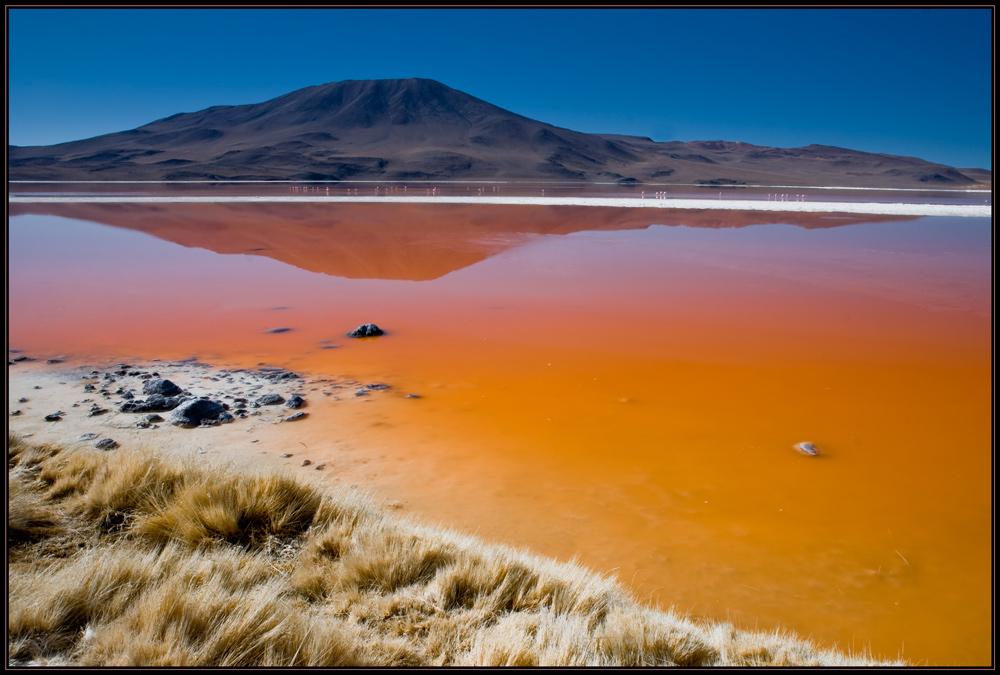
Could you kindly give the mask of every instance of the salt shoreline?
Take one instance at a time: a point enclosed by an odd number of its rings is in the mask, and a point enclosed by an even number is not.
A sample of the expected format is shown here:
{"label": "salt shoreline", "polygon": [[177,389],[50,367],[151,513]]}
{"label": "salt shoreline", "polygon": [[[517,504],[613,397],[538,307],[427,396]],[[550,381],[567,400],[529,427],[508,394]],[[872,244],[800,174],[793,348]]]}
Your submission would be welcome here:
{"label": "salt shoreline", "polygon": [[[130,366],[108,358],[86,359],[65,356],[47,361],[42,355],[17,363],[12,352],[8,354],[8,430],[34,442],[68,447],[91,446],[102,440],[113,440],[112,449],[118,445],[155,448],[155,452],[180,458],[197,456],[199,462],[219,462],[256,471],[266,467],[309,472],[304,475],[319,477],[328,465],[328,481],[357,483],[375,496],[374,483],[364,471],[370,452],[361,457],[348,456],[333,433],[325,444],[312,441],[321,428],[330,431],[329,414],[333,410],[342,418],[350,408],[385,397],[405,395],[383,384],[363,386],[352,380],[261,365],[254,368],[234,367],[192,360],[129,359]],[[170,423],[171,411],[161,412],[159,422],[148,422],[147,411],[124,411],[124,403],[147,398],[142,391],[143,383],[155,377],[168,379],[184,389],[183,398],[206,398],[249,409],[250,415],[237,415],[229,423],[187,428]],[[296,410],[280,404],[297,394],[305,398],[303,419],[290,421]],[[279,404],[245,405],[265,394],[279,394]],[[128,390],[135,399],[121,395]]]}
{"label": "salt shoreline", "polygon": [[42,196],[8,195],[8,203],[244,203],[375,203],[464,204],[562,206],[590,206],[620,208],[634,208],[834,213],[880,215],[927,216],[993,217],[992,205],[799,201],[784,202],[737,199],[678,199],[586,197],[488,197],[439,196],[423,197],[378,196],[374,197],[349,196],[345,197],[319,195],[297,196]]}

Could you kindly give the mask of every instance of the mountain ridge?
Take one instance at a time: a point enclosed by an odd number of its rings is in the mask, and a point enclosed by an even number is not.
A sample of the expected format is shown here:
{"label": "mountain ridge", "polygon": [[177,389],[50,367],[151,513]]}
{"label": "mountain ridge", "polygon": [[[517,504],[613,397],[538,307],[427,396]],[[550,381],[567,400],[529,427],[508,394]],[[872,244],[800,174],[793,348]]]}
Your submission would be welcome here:
{"label": "mountain ridge", "polygon": [[938,187],[967,188],[992,183],[992,172],[979,169],[959,169],[918,159],[815,144],[798,148],[775,148],[734,141],[657,142],[646,137],[578,132],[528,118],[429,79],[413,78],[390,80],[347,80],[302,88],[260,103],[209,107],[199,111],[175,114],[130,130],[47,146],[8,146],[8,180],[512,180],[540,180],[634,184],[738,185],[742,184],[865,187]]}

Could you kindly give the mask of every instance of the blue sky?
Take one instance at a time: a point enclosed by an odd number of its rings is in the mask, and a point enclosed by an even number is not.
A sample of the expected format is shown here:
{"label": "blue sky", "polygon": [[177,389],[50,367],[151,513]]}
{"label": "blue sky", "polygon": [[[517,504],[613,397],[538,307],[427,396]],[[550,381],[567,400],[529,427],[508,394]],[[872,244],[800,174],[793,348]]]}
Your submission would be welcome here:
{"label": "blue sky", "polygon": [[525,116],[580,131],[649,136],[656,140],[732,140],[786,148],[818,143],[922,158],[962,168],[992,168],[993,9],[557,9],[535,10],[489,9],[52,9],[8,8],[8,141],[17,145],[51,144],[134,128],[175,113],[199,110],[213,105],[257,103],[306,86],[349,79],[428,77]]}

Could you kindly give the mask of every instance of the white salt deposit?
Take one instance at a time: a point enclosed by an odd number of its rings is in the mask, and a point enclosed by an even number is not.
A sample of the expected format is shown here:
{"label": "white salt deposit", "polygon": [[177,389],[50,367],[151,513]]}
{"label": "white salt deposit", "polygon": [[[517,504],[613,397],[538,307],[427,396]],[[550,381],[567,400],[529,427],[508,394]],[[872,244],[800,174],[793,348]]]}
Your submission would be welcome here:
{"label": "white salt deposit", "polygon": [[8,203],[280,203],[403,203],[571,206],[590,206],[663,209],[699,209],[786,212],[810,212],[918,216],[992,217],[992,205],[807,201],[772,201],[737,199],[712,199],[668,198],[654,199],[606,197],[552,197],[444,196],[348,196],[344,197],[320,195],[279,196],[50,196],[9,195]]}

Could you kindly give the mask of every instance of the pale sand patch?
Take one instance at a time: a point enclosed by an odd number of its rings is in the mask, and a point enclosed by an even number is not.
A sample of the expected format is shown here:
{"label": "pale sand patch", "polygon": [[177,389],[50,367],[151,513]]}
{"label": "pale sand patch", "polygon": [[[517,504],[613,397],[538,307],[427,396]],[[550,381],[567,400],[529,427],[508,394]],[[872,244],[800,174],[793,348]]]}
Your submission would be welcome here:
{"label": "pale sand patch", "polygon": [[[318,379],[299,371],[300,378],[269,381],[260,369],[224,369],[197,362],[130,362],[127,372],[156,373],[197,397],[206,396],[229,404],[231,413],[237,409],[236,399],[243,396],[249,403],[265,393],[277,393],[287,400],[295,392],[306,398],[305,408],[291,409],[282,404],[246,408],[248,415],[228,423],[205,427],[185,428],[170,424],[171,412],[145,413],[120,412],[121,405],[126,401],[116,389],[131,390],[136,400],[144,400],[142,376],[119,376],[117,363],[94,363],[90,365],[50,364],[40,360],[17,362],[8,366],[8,430],[34,442],[67,446],[92,445],[109,438],[124,446],[150,449],[158,453],[180,457],[194,456],[199,461],[224,464],[243,469],[287,469],[313,477],[372,489],[370,452],[345,452],[334,443],[320,442],[329,438],[331,418],[387,395],[404,396],[403,392],[377,389],[355,396],[364,383],[351,380]],[[148,414],[158,414],[165,420],[141,428]],[[307,417],[293,422],[286,419],[297,412],[305,412]],[[94,404],[108,411],[102,415],[90,416]],[[62,411],[60,421],[46,421],[45,416]],[[102,387],[111,394],[106,398],[101,391]],[[103,378],[109,372],[115,380]],[[89,383],[95,390],[84,389]]]}
{"label": "pale sand patch", "polygon": [[8,195],[8,203],[227,203],[248,202],[255,203],[312,202],[335,203],[401,203],[590,206],[627,208],[741,210],[747,211],[841,213],[881,215],[928,216],[992,217],[992,205],[839,202],[807,201],[770,201],[739,199],[699,199],[679,198],[675,199],[587,197],[474,197],[452,196],[404,197],[399,196],[345,197],[312,195],[294,196],[70,196],[44,196]]}

